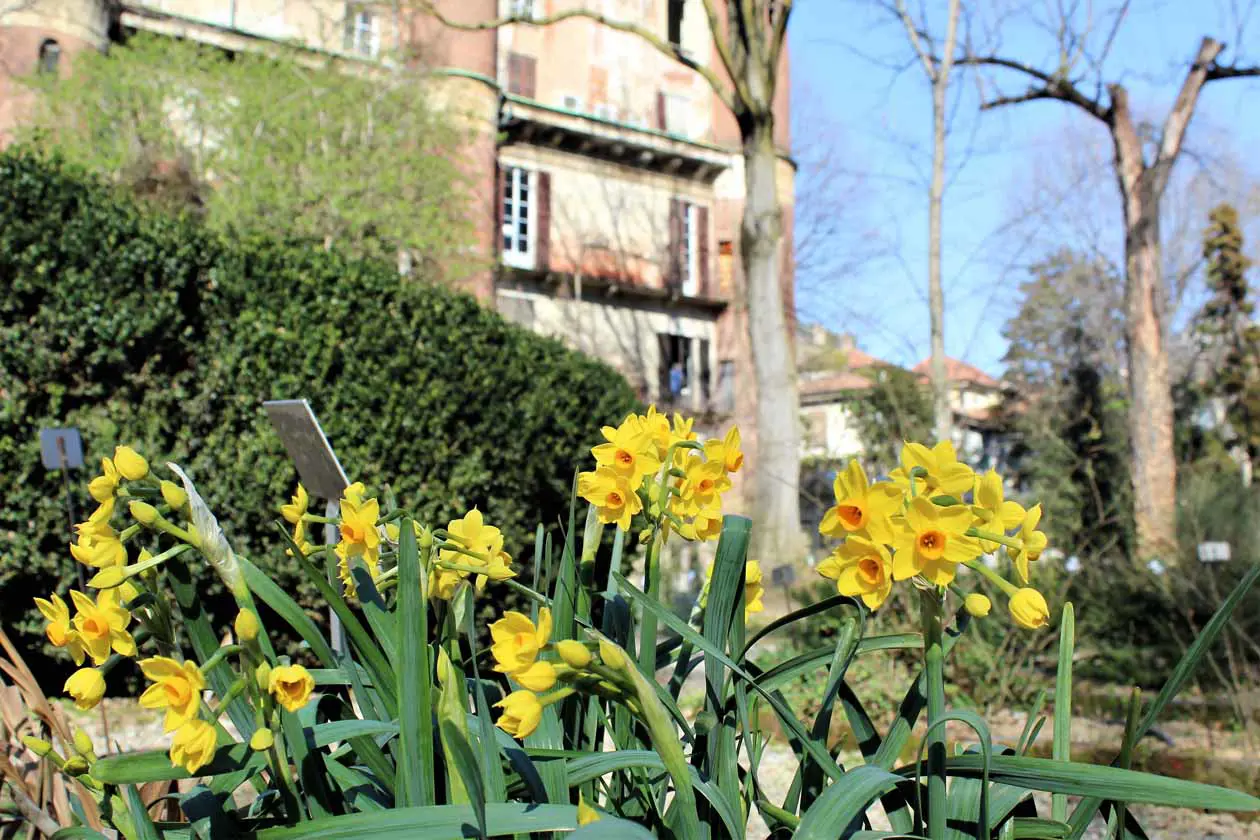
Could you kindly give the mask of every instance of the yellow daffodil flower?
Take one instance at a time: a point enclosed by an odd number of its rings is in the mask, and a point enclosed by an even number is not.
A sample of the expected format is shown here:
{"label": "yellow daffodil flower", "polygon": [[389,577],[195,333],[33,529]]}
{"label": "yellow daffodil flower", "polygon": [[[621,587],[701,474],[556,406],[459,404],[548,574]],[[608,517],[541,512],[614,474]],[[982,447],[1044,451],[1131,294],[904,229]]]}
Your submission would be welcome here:
{"label": "yellow daffodil flower", "polygon": [[102,474],[92,479],[88,486],[89,493],[96,502],[104,503],[115,495],[121,476],[113,461],[108,458],[103,458],[101,462],[102,468]]}
{"label": "yellow daffodil flower", "polygon": [[[450,543],[481,556],[472,556],[450,548],[442,548],[439,553],[439,561],[446,563],[485,569],[485,573],[476,575],[475,586],[477,592],[483,591],[487,579],[504,580],[516,575],[510,568],[511,558],[503,549],[503,537],[500,529],[485,523],[482,513],[475,507],[461,519],[449,521],[447,529]],[[455,572],[461,578],[467,577],[469,572]]]}
{"label": "yellow daffodil flower", "polygon": [[1025,584],[1029,579],[1029,562],[1038,560],[1047,545],[1047,538],[1043,531],[1036,530],[1042,514],[1042,508],[1040,503],[1029,508],[1019,528],[1017,538],[1021,544],[1021,548],[1012,550],[1012,559],[1021,581]]}
{"label": "yellow daffodil flower", "polygon": [[291,712],[297,712],[306,705],[314,689],[314,679],[302,665],[282,665],[271,668],[267,689],[283,707]]}
{"label": "yellow daffodil flower", "polygon": [[988,616],[991,610],[992,605],[990,599],[984,595],[979,593],[971,593],[966,596],[964,600],[964,608],[967,613],[976,618],[983,618]]}
{"label": "yellow daffodil flower", "polygon": [[289,503],[281,506],[281,514],[284,519],[291,524],[298,524],[309,509],[309,496],[303,485],[299,482]]}
{"label": "yellow daffodil flower", "polygon": [[[668,437],[668,442],[671,447],[676,443],[696,441],[697,436],[693,430],[694,418],[684,418],[680,413],[675,413]],[[673,466],[682,467],[690,450],[683,448],[675,449],[673,460]]]}
{"label": "yellow daffodil flower", "polygon": [[192,719],[176,730],[169,752],[172,765],[184,768],[189,774],[194,774],[212,759],[217,747],[217,734],[213,725],[199,719]]}
{"label": "yellow daffodil flower", "polygon": [[595,506],[599,521],[605,524],[615,524],[623,530],[629,530],[632,517],[642,510],[642,502],[626,476],[618,473],[609,467],[601,466],[594,471],[581,473],[578,478],[578,495]]}
{"label": "yellow daffodil flower", "polygon": [[538,659],[540,653],[548,643],[552,627],[551,611],[544,606],[539,612],[539,620],[537,625],[524,614],[513,611],[505,612],[503,618],[491,624],[490,630],[493,642],[491,652],[496,662],[494,670],[508,674],[525,687],[533,691],[546,691],[556,682],[556,672],[553,664]]}
{"label": "yellow daffodil flower", "polygon": [[380,515],[378,500],[364,498],[361,484],[347,488],[345,496],[341,499],[339,529],[340,540],[334,550],[339,559],[339,575],[348,594],[352,596],[356,595],[356,588],[353,577],[351,559],[361,557],[373,580],[379,575],[379,557],[380,535],[376,525]]}
{"label": "yellow daffodil flower", "polygon": [[842,539],[850,534],[865,532],[875,541],[886,544],[892,541],[891,517],[903,504],[904,492],[889,482],[870,484],[862,465],[855,459],[849,461],[844,471],[838,474],[834,482],[835,505],[825,513],[819,528],[822,534]]}
{"label": "yellow daffodil flower", "polygon": [[76,609],[76,615],[73,622],[76,633],[94,664],[99,665],[104,663],[112,651],[124,656],[134,656],[136,652],[136,643],[126,628],[131,618],[131,613],[121,606],[118,590],[105,590],[100,592],[95,602],[82,592],[71,590],[71,599]]}
{"label": "yellow daffodil flower", "polygon": [[120,446],[115,449],[113,463],[117,471],[126,480],[140,480],[149,474],[149,466],[146,460],[134,449],[128,446]]}
{"label": "yellow daffodil flower", "polygon": [[906,442],[901,453],[901,466],[893,471],[889,476],[892,482],[906,491],[910,491],[910,474],[916,466],[926,471],[926,476],[916,477],[914,484],[914,495],[949,495],[959,499],[974,486],[974,471],[968,466],[958,461],[953,444],[949,441],[941,441],[930,449],[921,443]]}
{"label": "yellow daffodil flower", "polygon": [[744,456],[741,449],[741,436],[737,426],[732,426],[722,440],[712,439],[705,442],[704,450],[706,459],[721,464],[724,471],[729,474],[737,473],[742,466]]}
{"label": "yellow daffodil flower", "polygon": [[[764,611],[763,597],[764,593],[763,574],[759,563],[754,560],[747,560],[745,567],[744,600],[745,606],[744,615],[745,623],[753,614]],[[711,563],[706,570],[706,578],[699,600],[700,608],[707,608],[708,599],[715,563]]]}
{"label": "yellow daffodil flower", "polygon": [[169,732],[180,728],[197,716],[202,692],[207,684],[195,663],[186,661],[182,663],[170,658],[160,656],[141,660],[139,664],[144,676],[154,683],[143,692],[139,699],[140,706],[149,709],[165,709],[164,730]]}
{"label": "yellow daffodil flower", "polygon": [[579,802],[577,808],[577,824],[579,828],[600,820],[601,816],[599,812],[586,803],[581,794],[579,794]]}
{"label": "yellow daffodil flower", "polygon": [[126,564],[126,549],[115,531],[104,521],[99,520],[95,522],[90,520],[76,526],[78,538],[76,543],[71,544],[70,549],[72,556],[79,562],[94,568],[104,568]]}
{"label": "yellow daffodil flower", "polygon": [[106,687],[104,676],[98,668],[81,668],[73,673],[64,684],[64,689],[73,699],[76,707],[83,711],[91,710],[100,702],[104,695]]}
{"label": "yellow daffodil flower", "polygon": [[160,482],[160,491],[163,499],[172,511],[178,511],[183,509],[186,505],[188,501],[188,496],[184,488],[167,479]]}
{"label": "yellow daffodil flower", "polygon": [[542,706],[537,696],[530,690],[516,690],[495,704],[495,708],[501,708],[503,712],[496,723],[499,728],[516,738],[523,740],[536,730],[541,720]]}
{"label": "yellow daffodil flower", "polygon": [[[591,451],[599,466],[610,469],[618,475],[625,478],[632,490],[637,490],[645,476],[654,472],[660,467],[660,458],[657,453],[656,441],[641,417],[637,415],[630,415],[616,428],[603,426],[602,433],[607,442],[596,446]],[[668,441],[668,421],[666,420],[666,444]]]}
{"label": "yellow daffodil flower", "polygon": [[721,495],[731,489],[732,484],[724,467],[720,460],[707,460],[697,455],[692,455],[687,459],[684,469],[686,475],[679,494],[675,500],[675,512],[688,516],[694,516],[705,510],[720,509]]}
{"label": "yellow daffodil flower", "polygon": [[54,647],[67,649],[77,665],[81,665],[85,657],[85,651],[82,641],[72,626],[69,607],[59,595],[52,593],[49,599],[34,598],[35,604],[48,623],[45,629],[46,636]]}
{"label": "yellow daffodil flower", "polygon": [[[1025,510],[1017,502],[1005,500],[1002,478],[997,472],[991,469],[976,481],[972,510],[976,517],[976,527],[981,530],[1005,533],[1019,526],[1025,517]],[[997,550],[998,544],[988,540],[980,540],[986,554]]]}
{"label": "yellow daffodil flower", "polygon": [[714,508],[698,512],[691,521],[683,522],[678,531],[685,539],[693,541],[705,541],[716,539],[720,536],[722,525],[722,514],[720,508]]}
{"label": "yellow daffodil flower", "polygon": [[657,411],[655,405],[650,405],[646,414],[637,416],[649,437],[656,452],[656,458],[659,463],[666,457],[669,446],[672,442],[672,433],[669,418],[663,413]]}
{"label": "yellow daffodil flower", "polygon": [[556,643],[556,651],[563,661],[570,667],[579,671],[584,670],[592,660],[592,653],[583,643],[573,640],[561,640]]}
{"label": "yellow daffodil flower", "polygon": [[1035,589],[1025,587],[1017,590],[1011,597],[1009,603],[1010,614],[1017,625],[1025,629],[1038,629],[1048,624],[1049,608],[1043,595]]}
{"label": "yellow daffodil flower", "polygon": [[892,559],[885,545],[858,534],[849,537],[818,565],[817,570],[819,574],[836,582],[839,594],[851,597],[860,597],[869,609],[878,609],[889,595],[892,585]]}
{"label": "yellow daffodil flower", "polygon": [[954,580],[957,565],[980,555],[982,550],[978,540],[965,534],[975,520],[970,507],[963,505],[939,506],[922,495],[912,501],[894,532],[893,578],[897,581],[920,575],[935,585],[946,585]]}

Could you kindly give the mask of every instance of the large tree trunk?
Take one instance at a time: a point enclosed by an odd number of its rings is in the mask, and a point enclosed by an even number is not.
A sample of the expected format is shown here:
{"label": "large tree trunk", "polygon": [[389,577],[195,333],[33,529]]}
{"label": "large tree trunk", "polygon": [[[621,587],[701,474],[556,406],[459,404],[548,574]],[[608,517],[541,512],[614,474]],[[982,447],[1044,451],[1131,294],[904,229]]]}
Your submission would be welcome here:
{"label": "large tree trunk", "polygon": [[1176,561],[1176,468],[1173,439],[1173,407],[1165,341],[1166,294],[1162,283],[1159,208],[1164,181],[1159,170],[1145,166],[1140,142],[1125,107],[1118,108],[1113,132],[1116,154],[1116,169],[1123,199],[1125,231],[1125,296],[1129,407],[1127,414],[1130,439],[1138,560],[1160,558],[1166,565]]}
{"label": "large tree trunk", "polygon": [[782,224],[776,174],[778,162],[773,137],[773,117],[769,113],[741,121],[744,129],[744,162],[746,191],[741,230],[741,252],[745,276],[745,301],[757,396],[753,500],[754,522],[752,556],[765,561],[794,558],[802,547],[799,511],[799,474],[800,470],[798,384],[780,272]]}

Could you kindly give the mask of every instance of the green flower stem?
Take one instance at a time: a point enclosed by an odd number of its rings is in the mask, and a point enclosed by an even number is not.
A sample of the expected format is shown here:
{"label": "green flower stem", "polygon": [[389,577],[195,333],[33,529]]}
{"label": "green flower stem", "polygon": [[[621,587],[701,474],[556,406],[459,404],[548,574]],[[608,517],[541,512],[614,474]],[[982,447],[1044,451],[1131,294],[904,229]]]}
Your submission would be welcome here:
{"label": "green flower stem", "polygon": [[528,587],[521,584],[514,580],[508,579],[500,582],[504,584],[514,591],[530,599],[543,606],[550,606],[550,601],[546,598]]}
{"label": "green flower stem", "polygon": [[1018,591],[1018,587],[1012,584],[994,570],[990,568],[981,560],[977,558],[972,560],[965,561],[965,565],[969,568],[985,577],[997,586],[1009,597],[1013,595]]}
{"label": "green flower stem", "polygon": [[202,674],[206,674],[226,658],[243,650],[242,645],[232,644],[220,647],[215,652],[206,662],[198,667]]}
{"label": "green flower stem", "polygon": [[[656,644],[658,621],[655,614],[645,610],[641,617],[640,648],[638,652],[639,669],[646,674],[655,675],[656,651]],[[645,592],[650,599],[658,602],[660,595],[660,552],[663,533],[657,527],[650,540],[648,553],[645,564]]]}
{"label": "green flower stem", "polygon": [[169,535],[191,546],[200,548],[200,542],[192,533],[176,525],[160,515],[152,524],[152,529]]}
{"label": "green flower stem", "polygon": [[947,816],[945,762],[945,728],[936,725],[945,714],[943,659],[942,600],[938,589],[920,589],[922,620],[925,650],[925,671],[927,679],[927,722],[929,727],[926,744],[928,759],[928,837],[932,840],[944,840],[947,828]]}
{"label": "green flower stem", "polygon": [[967,530],[966,535],[997,543],[1018,550],[1023,550],[1024,546],[1022,542],[1016,539],[1001,534],[997,534],[972,527]]}
{"label": "green flower stem", "polygon": [[455,543],[447,542],[443,541],[438,547],[442,550],[451,551],[460,554],[479,560],[484,563],[488,563],[489,559],[485,554],[474,552]]}
{"label": "green flower stem", "polygon": [[[212,713],[216,722],[227,710],[232,701],[236,699],[236,697],[245,692],[247,687],[245,678],[241,678],[234,682],[219,703],[217,711]],[[228,648],[221,648],[220,651],[226,650]]]}

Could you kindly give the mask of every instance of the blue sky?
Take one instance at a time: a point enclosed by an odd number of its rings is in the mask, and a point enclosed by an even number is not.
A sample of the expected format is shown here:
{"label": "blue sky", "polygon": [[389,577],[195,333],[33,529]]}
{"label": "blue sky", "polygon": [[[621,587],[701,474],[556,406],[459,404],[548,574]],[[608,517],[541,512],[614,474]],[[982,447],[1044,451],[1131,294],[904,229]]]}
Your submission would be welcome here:
{"label": "blue sky", "polygon": [[[913,62],[903,28],[889,16],[858,0],[797,0],[788,34],[792,53],[794,146],[825,142],[840,170],[833,198],[842,233],[835,238],[841,264],[875,246],[875,256],[821,275],[798,277],[799,317],[855,334],[862,349],[898,363],[910,364],[927,355],[927,177],[930,166],[931,113],[929,89],[923,67]],[[1082,246],[1083,230],[1098,228],[1103,251],[1120,259],[1120,200],[1110,177],[1105,128],[1078,109],[1058,102],[1035,102],[979,113],[977,78],[966,72],[955,75],[949,189],[945,199],[943,254],[947,352],[999,375],[1005,346],[1000,328],[1016,309],[1019,282],[1027,279],[1027,267],[1057,244]],[[1102,76],[1128,85],[1135,111],[1161,123],[1202,36],[1211,35],[1227,43],[1223,63],[1260,64],[1260,9],[1243,23],[1246,43],[1239,49],[1237,4],[1231,0],[1136,0],[1120,27]],[[1260,79],[1230,79],[1208,84],[1190,129],[1178,175],[1185,179],[1204,174],[1196,196],[1213,203],[1256,176],[1255,150],[1260,148]],[[1048,69],[1055,60],[1054,39],[1030,21],[1012,18],[1002,28],[1001,53]],[[1074,197],[1038,218],[1027,215],[1029,206],[1040,206],[1033,189],[1056,189]],[[1092,187],[1072,190],[1066,160],[1094,160]],[[987,75],[1007,93],[1021,92],[1026,84],[1020,77]],[[935,13],[932,30],[941,31],[946,0],[923,0]],[[819,173],[806,166],[798,175],[798,192]],[[1200,228],[1197,211],[1185,214],[1196,231]],[[999,0],[975,0],[990,12]],[[974,39],[985,38],[977,24]]]}

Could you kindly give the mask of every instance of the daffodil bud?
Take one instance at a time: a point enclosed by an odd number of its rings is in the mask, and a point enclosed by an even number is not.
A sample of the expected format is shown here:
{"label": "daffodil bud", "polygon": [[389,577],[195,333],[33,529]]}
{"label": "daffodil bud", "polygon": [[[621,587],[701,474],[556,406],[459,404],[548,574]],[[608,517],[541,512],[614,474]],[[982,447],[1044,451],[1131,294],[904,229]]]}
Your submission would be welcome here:
{"label": "daffodil bud", "polygon": [[615,645],[610,642],[601,639],[599,642],[599,651],[602,662],[608,667],[614,670],[623,670],[626,666],[626,661],[624,653]]}
{"label": "daffodil bud", "polygon": [[431,548],[433,541],[433,535],[431,530],[426,526],[420,528],[417,535],[418,543],[418,547],[423,550]]}
{"label": "daffodil bud", "polygon": [[971,593],[966,596],[964,600],[964,609],[972,616],[976,618],[983,618],[989,615],[992,606],[989,598],[982,594],[978,593]]}
{"label": "daffodil bud", "polygon": [[76,751],[85,758],[90,761],[95,758],[94,747],[91,739],[83,729],[75,729],[73,736],[73,740]]}
{"label": "daffodil bud", "polygon": [[22,735],[21,740],[31,751],[41,758],[48,756],[52,751],[52,744],[45,740],[29,735]]}
{"label": "daffodil bud", "polygon": [[268,728],[264,727],[256,730],[251,737],[249,744],[251,749],[257,752],[261,752],[270,749],[274,743],[274,733]]}
{"label": "daffodil bud", "polygon": [[98,589],[111,589],[117,587],[123,583],[127,576],[123,566],[112,566],[103,569],[91,578],[88,582],[88,586]]}
{"label": "daffodil bud", "polygon": [[88,772],[90,768],[86,759],[80,755],[77,755],[67,758],[63,765],[62,769],[67,775],[74,776],[82,775]]}
{"label": "daffodil bud", "polygon": [[269,691],[269,687],[271,672],[271,668],[270,664],[266,662],[262,662],[257,668],[255,672],[255,677],[256,683],[261,690],[265,692]]}
{"label": "daffodil bud", "polygon": [[237,615],[234,624],[234,631],[239,641],[247,643],[252,642],[257,638],[260,630],[258,619],[252,610],[242,609]]}
{"label": "daffodil bud", "polygon": [[136,480],[144,478],[149,472],[147,461],[132,448],[128,446],[121,446],[116,448],[113,458],[113,462],[118,472],[127,480]]}
{"label": "daffodil bud", "polygon": [[1012,617],[1016,624],[1025,629],[1039,629],[1048,623],[1049,609],[1044,597],[1041,593],[1034,589],[1025,586],[1014,593],[1011,597],[1009,604],[1009,609]]}
{"label": "daffodil bud", "polygon": [[129,510],[133,518],[138,522],[147,526],[151,526],[156,522],[159,517],[157,509],[149,504],[138,500],[130,502]]}
{"label": "daffodil bud", "polygon": [[178,485],[168,480],[162,480],[160,484],[162,497],[168,506],[173,510],[181,510],[187,503],[188,497],[186,491]]}
{"label": "daffodil bud", "polygon": [[580,642],[573,640],[562,640],[556,643],[556,651],[565,663],[576,670],[583,670],[588,666],[592,658],[590,650]]}

